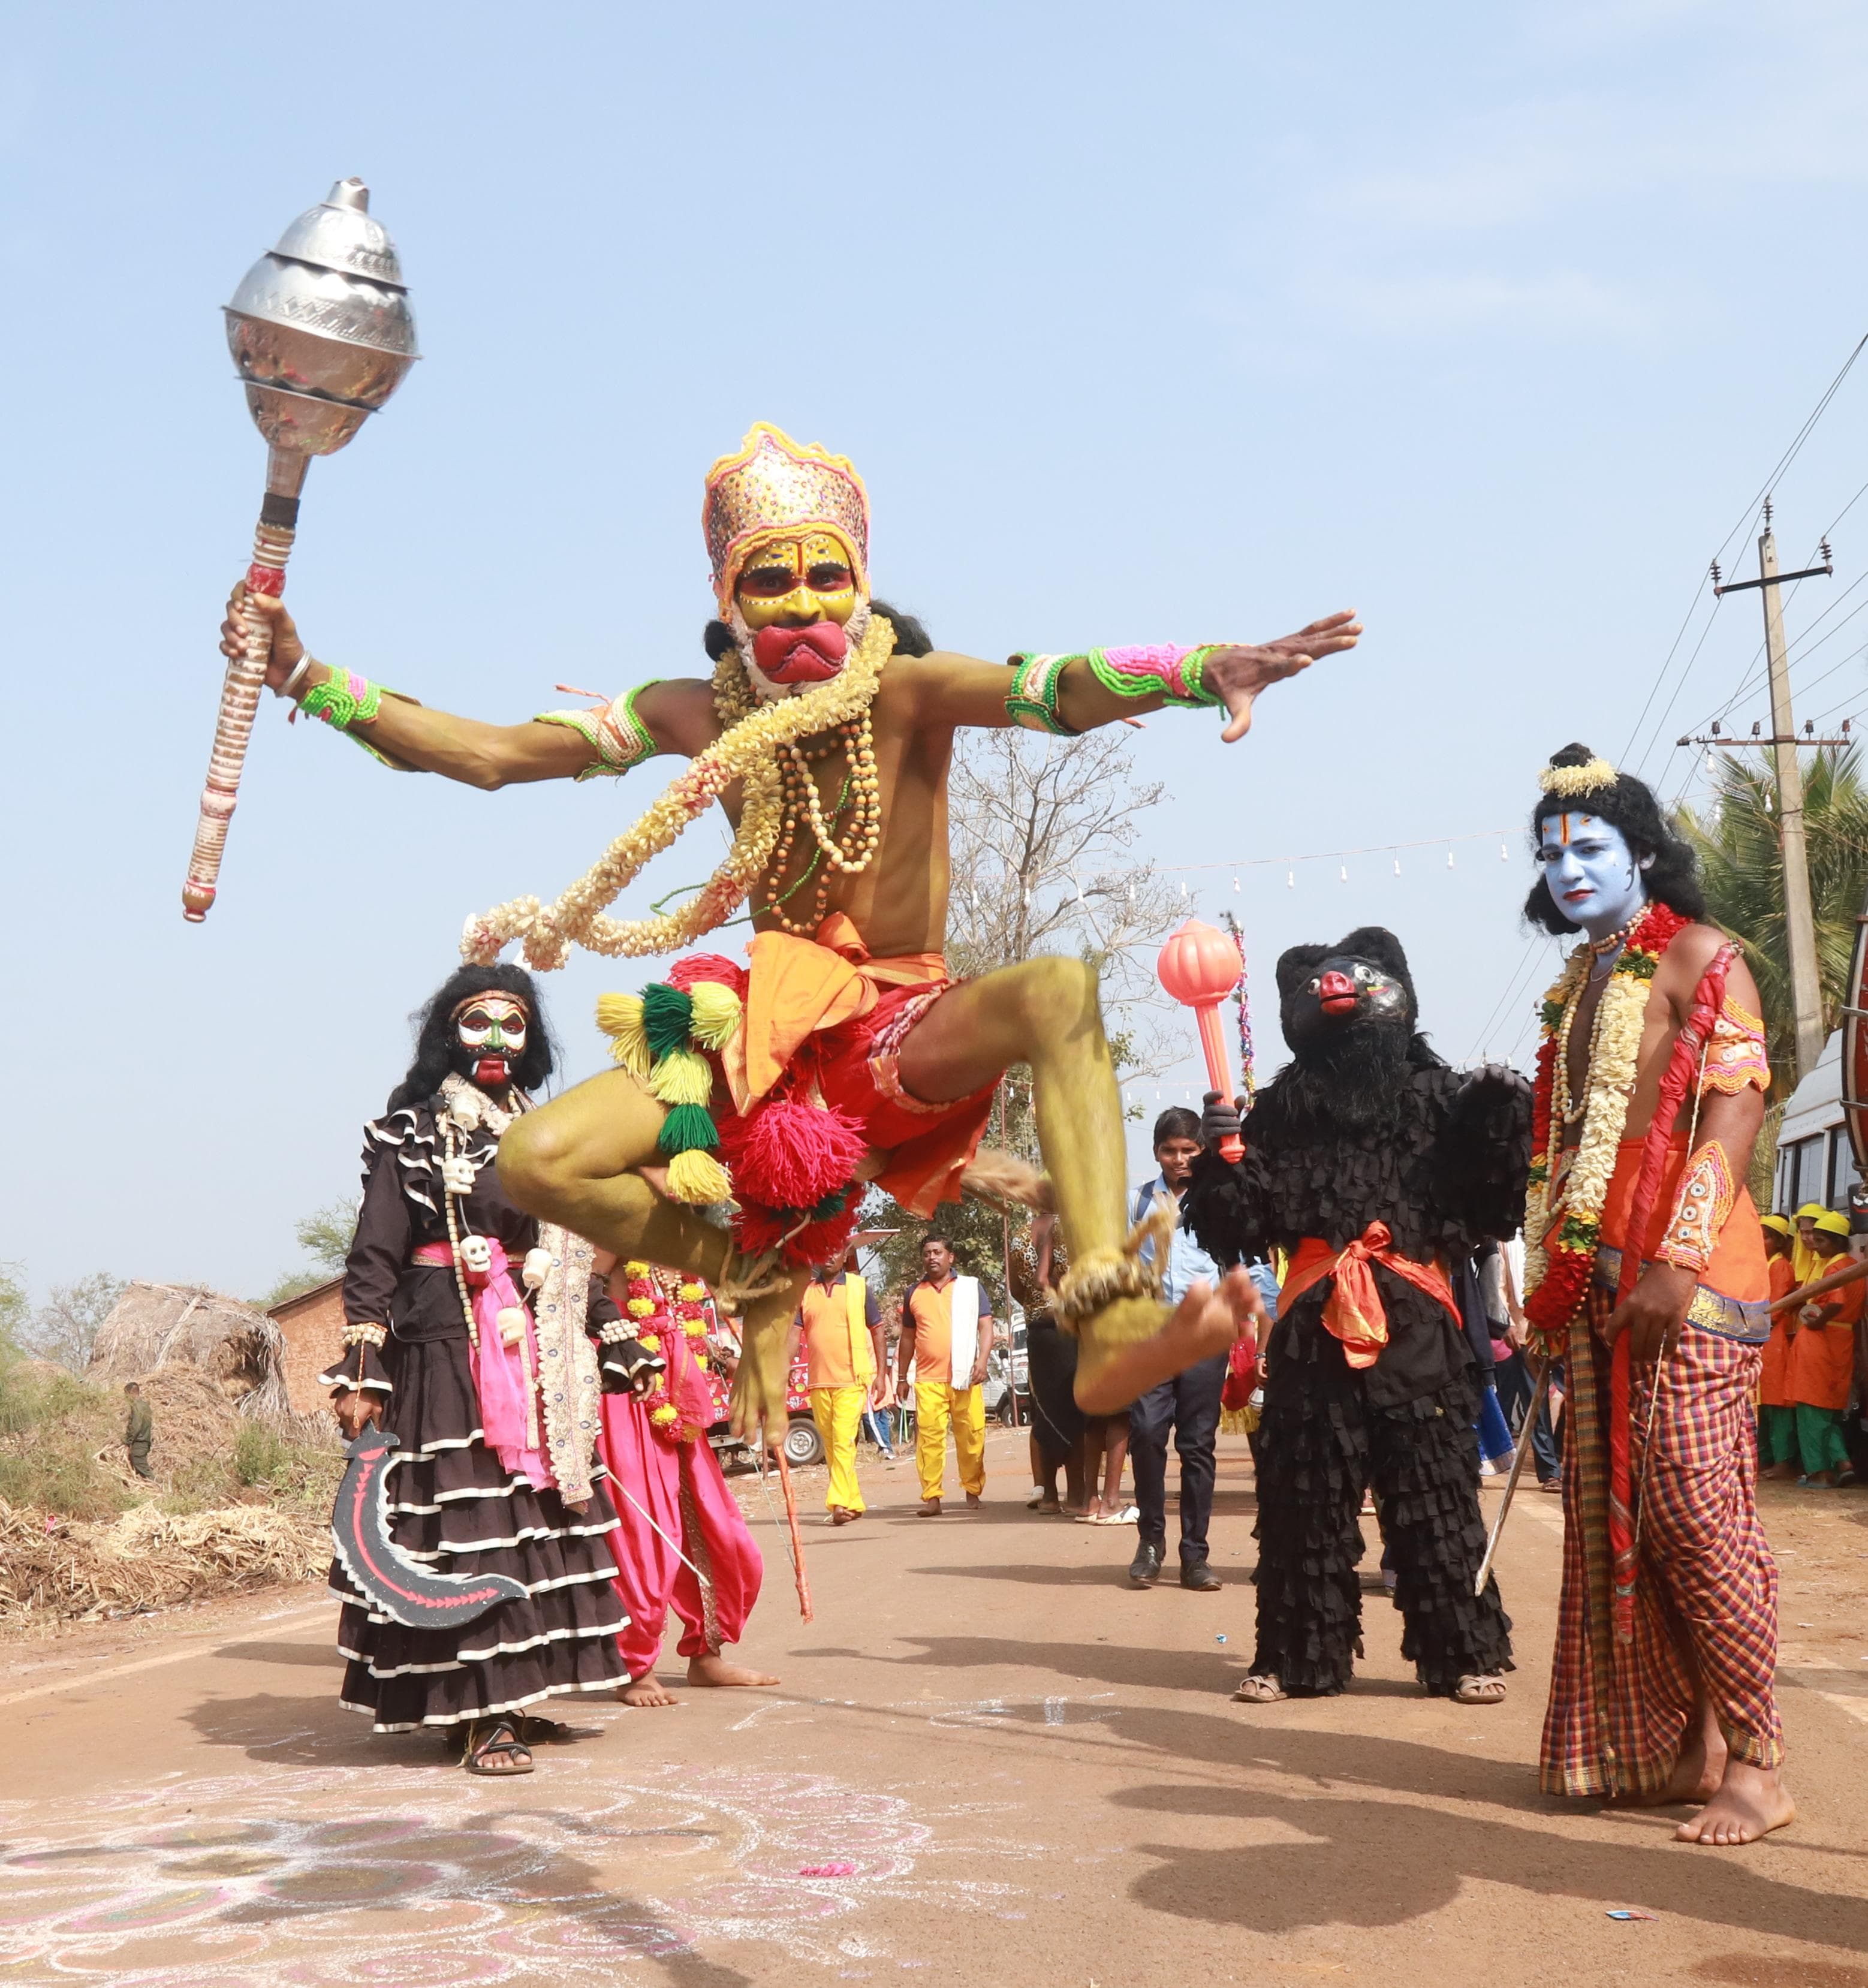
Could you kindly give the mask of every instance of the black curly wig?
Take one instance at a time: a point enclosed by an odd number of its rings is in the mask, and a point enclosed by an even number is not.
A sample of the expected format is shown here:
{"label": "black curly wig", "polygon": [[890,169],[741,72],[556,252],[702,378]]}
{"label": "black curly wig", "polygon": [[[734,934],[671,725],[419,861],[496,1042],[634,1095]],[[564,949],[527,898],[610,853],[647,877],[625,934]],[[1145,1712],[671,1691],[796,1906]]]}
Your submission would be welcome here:
{"label": "black curly wig", "polygon": [[[894,653],[915,658],[931,653],[934,646],[923,623],[917,617],[893,607],[883,600],[872,598],[871,610],[888,620],[895,631]],[[708,621],[703,633],[704,646],[710,660],[716,662],[735,647],[735,639],[730,626],[717,619]]]}
{"label": "black curly wig", "polygon": [[[1579,796],[1542,795],[1529,822],[1532,850],[1540,847],[1543,822],[1566,813],[1583,813],[1606,820],[1624,836],[1638,861],[1651,857],[1643,877],[1647,895],[1688,919],[1703,921],[1707,915],[1694,851],[1671,827],[1650,788],[1632,775],[1620,773],[1613,783]],[[1572,933],[1581,928],[1562,912],[1550,894],[1547,878],[1541,875],[1526,899],[1523,914],[1527,921],[1556,936]],[[1584,766],[1596,756],[1587,746],[1572,742],[1551,756],[1550,765],[1559,767]]]}
{"label": "black curly wig", "polygon": [[511,1079],[522,1090],[535,1094],[556,1068],[558,1056],[532,975],[518,965],[498,963],[491,965],[468,965],[458,969],[410,1019],[416,1030],[415,1056],[403,1080],[391,1093],[386,1107],[388,1112],[426,1102],[437,1093],[452,1067],[457,1040],[454,1024],[454,1013],[461,1002],[477,995],[498,991],[525,1003],[530,1018],[525,1055],[512,1067]]}

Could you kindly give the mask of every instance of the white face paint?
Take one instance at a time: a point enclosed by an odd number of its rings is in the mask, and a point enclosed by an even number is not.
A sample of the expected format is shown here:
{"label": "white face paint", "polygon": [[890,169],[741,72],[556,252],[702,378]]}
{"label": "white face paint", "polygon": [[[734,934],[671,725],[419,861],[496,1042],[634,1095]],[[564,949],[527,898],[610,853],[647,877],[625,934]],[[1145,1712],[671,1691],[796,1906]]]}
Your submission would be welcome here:
{"label": "white face paint", "polygon": [[1599,817],[1575,811],[1545,818],[1536,858],[1559,911],[1593,938],[1603,938],[1630,923],[1647,902],[1644,874],[1653,858],[1636,859],[1625,837],[1613,825]]}
{"label": "white face paint", "polygon": [[524,1059],[529,1017],[523,1004],[509,996],[492,992],[474,999],[458,1012],[455,1024],[463,1072],[483,1086],[497,1087],[507,1082],[512,1065]]}

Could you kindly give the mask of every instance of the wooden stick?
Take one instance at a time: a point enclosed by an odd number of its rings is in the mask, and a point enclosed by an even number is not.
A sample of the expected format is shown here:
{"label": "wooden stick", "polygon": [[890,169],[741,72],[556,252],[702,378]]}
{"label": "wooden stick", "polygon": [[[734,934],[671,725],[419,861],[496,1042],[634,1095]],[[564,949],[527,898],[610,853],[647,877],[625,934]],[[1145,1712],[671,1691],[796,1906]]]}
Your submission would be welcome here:
{"label": "wooden stick", "polygon": [[200,804],[196,833],[183,894],[185,919],[201,923],[215,899],[219,870],[272,644],[270,626],[252,602],[254,594],[282,593],[294,531],[262,520],[257,529],[253,556],[247,576],[248,597],[240,614],[245,645],[242,654],[227,664],[207,778]]}
{"label": "wooden stick", "polygon": [[1769,1312],[1773,1318],[1788,1310],[1868,1276],[1868,1260],[1860,1260],[1816,1282],[1799,1288],[1770,1305]]}
{"label": "wooden stick", "polygon": [[796,1583],[802,1619],[807,1625],[813,1620],[813,1614],[793,1484],[782,1442],[775,1450],[793,1560]]}
{"label": "wooden stick", "polygon": [[1539,1373],[1532,1402],[1526,1412],[1499,1507],[1474,1583],[1474,1599],[1482,1597],[1526,1456],[1532,1445],[1535,1425],[1549,1387],[1550,1362],[1545,1361]]}

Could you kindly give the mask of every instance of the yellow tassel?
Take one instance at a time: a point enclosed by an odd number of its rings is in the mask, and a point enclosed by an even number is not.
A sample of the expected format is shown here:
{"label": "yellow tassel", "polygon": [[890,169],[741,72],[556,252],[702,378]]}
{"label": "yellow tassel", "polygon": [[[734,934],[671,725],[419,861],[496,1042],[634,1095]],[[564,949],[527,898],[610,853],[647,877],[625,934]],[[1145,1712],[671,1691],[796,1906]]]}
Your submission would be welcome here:
{"label": "yellow tassel", "polygon": [[710,1102],[713,1083],[712,1067],[705,1057],[691,1048],[672,1050],[654,1065],[648,1080],[652,1095],[670,1106],[684,1104],[704,1107]]}
{"label": "yellow tassel", "polygon": [[616,1061],[644,1080],[650,1075],[650,1057],[643,1021],[643,1003],[640,995],[607,994],[600,996],[596,1013],[598,1029],[613,1039],[612,1053]]}
{"label": "yellow tassel", "polygon": [[743,1007],[739,996],[722,982],[698,982],[688,990],[693,1006],[689,1033],[703,1047],[716,1050],[724,1049],[739,1029]]}
{"label": "yellow tassel", "polygon": [[668,1190],[672,1199],[694,1205],[706,1205],[728,1199],[732,1190],[728,1171],[711,1155],[702,1149],[692,1149],[674,1155],[667,1166]]}

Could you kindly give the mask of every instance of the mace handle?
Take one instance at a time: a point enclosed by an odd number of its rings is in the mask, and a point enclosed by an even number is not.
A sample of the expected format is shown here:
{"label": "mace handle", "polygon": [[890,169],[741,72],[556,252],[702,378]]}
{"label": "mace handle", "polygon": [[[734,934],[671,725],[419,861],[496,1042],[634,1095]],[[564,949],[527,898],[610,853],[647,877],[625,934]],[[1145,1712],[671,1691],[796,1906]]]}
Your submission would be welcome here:
{"label": "mace handle", "polygon": [[[286,566],[295,535],[292,527],[267,521],[262,512],[245,581],[247,594],[240,614],[245,641],[242,654],[229,661],[224,680],[208,768],[183,895],[184,918],[201,923],[215,899],[218,876],[270,651],[271,626],[253,604],[256,594],[282,595]],[[269,509],[278,502],[269,497]]]}
{"label": "mace handle", "polygon": [[[1218,1002],[1197,1004],[1195,1012],[1210,1085],[1229,1100],[1233,1094]],[[1228,1134],[1219,1142],[1220,1155],[1229,1162],[1236,1162],[1243,1156],[1243,1142],[1237,1134]]]}

